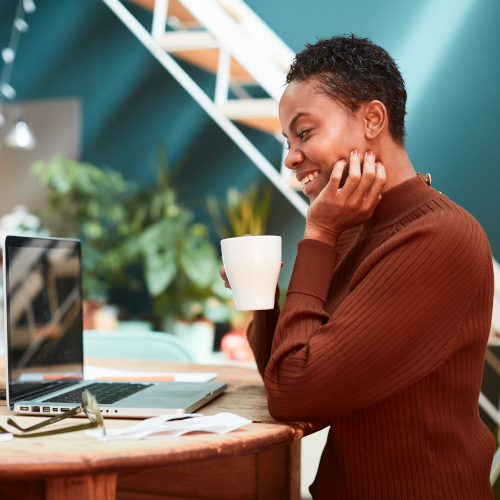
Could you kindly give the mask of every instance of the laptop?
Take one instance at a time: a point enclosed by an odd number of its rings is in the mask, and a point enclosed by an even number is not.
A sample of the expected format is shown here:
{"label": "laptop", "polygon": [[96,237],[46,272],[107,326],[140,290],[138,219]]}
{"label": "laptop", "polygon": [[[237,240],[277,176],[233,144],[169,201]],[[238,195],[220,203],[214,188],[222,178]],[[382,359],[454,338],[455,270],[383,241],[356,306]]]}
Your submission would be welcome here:
{"label": "laptop", "polygon": [[21,414],[54,416],[81,405],[81,394],[85,388],[95,395],[104,417],[129,418],[144,418],[166,414],[182,414],[192,412],[221,394],[227,387],[226,382],[121,382],[87,381],[83,380],[83,328],[82,301],[81,242],[75,239],[46,238],[19,236],[6,236],[3,251],[7,384],[7,404],[11,410]]}

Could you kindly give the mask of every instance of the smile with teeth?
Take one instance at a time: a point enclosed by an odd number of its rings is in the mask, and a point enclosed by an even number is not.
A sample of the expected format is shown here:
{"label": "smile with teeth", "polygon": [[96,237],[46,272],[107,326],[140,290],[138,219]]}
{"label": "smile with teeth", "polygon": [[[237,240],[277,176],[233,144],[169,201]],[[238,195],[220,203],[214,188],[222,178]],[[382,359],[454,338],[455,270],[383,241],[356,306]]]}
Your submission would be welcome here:
{"label": "smile with teeth", "polygon": [[318,169],[317,171],[308,175],[301,180],[301,186],[303,187],[309,182],[313,180],[318,177],[319,173]]}

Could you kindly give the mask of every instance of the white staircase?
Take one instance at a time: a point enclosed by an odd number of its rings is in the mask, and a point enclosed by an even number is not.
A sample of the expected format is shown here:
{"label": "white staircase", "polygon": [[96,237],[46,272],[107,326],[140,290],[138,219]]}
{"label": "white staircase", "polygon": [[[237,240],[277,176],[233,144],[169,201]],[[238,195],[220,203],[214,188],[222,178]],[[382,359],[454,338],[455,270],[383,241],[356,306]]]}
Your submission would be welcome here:
{"label": "white staircase", "polygon": [[[119,0],[103,0],[109,7],[144,45],[282,193],[305,217],[309,205],[293,190],[298,188],[295,177],[282,164],[279,172],[232,122],[238,122],[274,135],[280,143],[284,145],[278,114],[278,103],[284,90],[286,75],[294,54],[288,46],[241,0],[131,0],[135,3],[153,11],[153,20],[151,34],[146,30]],[[170,54],[216,74],[216,84],[214,96],[208,96],[173,58]],[[268,98],[253,98],[244,87],[257,86],[264,90]]]}

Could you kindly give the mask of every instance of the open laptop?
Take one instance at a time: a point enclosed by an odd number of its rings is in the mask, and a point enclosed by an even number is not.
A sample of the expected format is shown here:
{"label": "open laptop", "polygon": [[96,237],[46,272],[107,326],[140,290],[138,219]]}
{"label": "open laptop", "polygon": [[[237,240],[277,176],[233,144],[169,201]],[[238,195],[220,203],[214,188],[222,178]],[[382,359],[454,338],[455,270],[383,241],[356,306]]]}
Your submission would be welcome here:
{"label": "open laptop", "polygon": [[81,393],[85,387],[97,397],[103,417],[142,418],[165,414],[190,413],[221,394],[227,387],[226,382],[104,382],[83,380],[83,347],[81,245],[78,240],[68,239],[8,236],[4,240],[4,285],[7,374],[7,404],[12,411],[28,415],[56,415],[81,405]]}

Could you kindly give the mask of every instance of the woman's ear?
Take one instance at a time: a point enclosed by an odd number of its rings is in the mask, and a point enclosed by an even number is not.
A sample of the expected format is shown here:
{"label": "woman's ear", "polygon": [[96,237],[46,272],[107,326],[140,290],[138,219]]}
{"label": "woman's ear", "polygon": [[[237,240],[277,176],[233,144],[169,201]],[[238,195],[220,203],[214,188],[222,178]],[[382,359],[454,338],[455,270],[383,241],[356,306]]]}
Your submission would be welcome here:
{"label": "woman's ear", "polygon": [[384,104],[377,100],[372,100],[365,106],[363,115],[365,124],[365,135],[366,139],[371,140],[375,139],[381,132],[383,130],[388,127],[388,115],[387,110]]}

